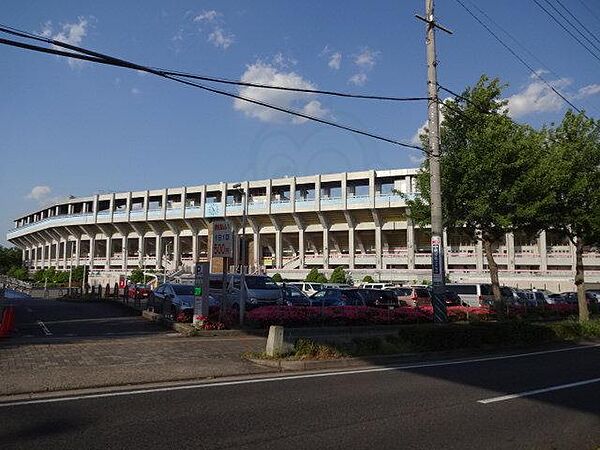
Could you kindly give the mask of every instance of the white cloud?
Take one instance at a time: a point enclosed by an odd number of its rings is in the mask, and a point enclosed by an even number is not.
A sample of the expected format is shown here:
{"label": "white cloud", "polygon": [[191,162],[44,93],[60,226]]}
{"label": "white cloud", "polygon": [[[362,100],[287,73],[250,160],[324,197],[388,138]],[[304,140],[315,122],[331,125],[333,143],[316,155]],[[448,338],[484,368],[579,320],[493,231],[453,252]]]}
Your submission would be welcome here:
{"label": "white cloud", "polygon": [[210,10],[206,11],[203,11],[192,19],[195,22],[214,22],[217,18],[221,16],[222,14],[214,10]]}
{"label": "white cloud", "polygon": [[218,48],[227,49],[234,41],[235,36],[231,33],[226,31],[219,27],[215,27],[213,31],[208,35],[208,41],[213,43],[214,46]]}
{"label": "white cloud", "polygon": [[381,52],[372,50],[367,47],[364,47],[359,54],[355,56],[354,63],[360,68],[364,70],[371,70],[376,64],[376,60],[378,59]]}
{"label": "white cloud", "polygon": [[[193,22],[207,25],[209,29],[204,32],[208,32],[207,41],[212,43],[216,47],[225,50],[235,42],[235,35],[224,28],[223,14],[215,10],[205,10],[196,15],[192,20]],[[181,27],[177,34],[172,39],[173,42],[183,41],[184,35]],[[204,31],[200,27],[198,31],[202,32]]]}
{"label": "white cloud", "polygon": [[[316,98],[314,94],[247,87],[241,87],[238,92],[241,96],[287,108],[299,110],[311,116],[324,117],[329,113]],[[248,66],[241,78],[242,82],[303,89],[315,89],[314,85],[296,73],[280,70],[272,65],[259,61]],[[289,120],[297,124],[307,121],[301,118],[292,119],[286,114],[238,99],[234,99],[234,109],[242,112],[248,116],[266,122],[284,122]]]}
{"label": "white cloud", "polygon": [[141,90],[139,88],[135,87],[134,86],[131,90],[131,94],[136,95],[137,95],[141,94]]}
{"label": "white cloud", "polygon": [[358,73],[349,78],[349,83],[356,85],[354,86],[363,86],[366,82],[368,78],[366,74],[364,73]]}
{"label": "white cloud", "polygon": [[298,61],[295,59],[290,57],[284,56],[282,52],[278,52],[272,59],[272,63],[282,69],[285,69],[291,66],[293,66],[297,65]]}
{"label": "white cloud", "polygon": [[[508,97],[508,113],[513,118],[518,118],[533,113],[550,112],[559,111],[564,105],[564,101],[547,85],[541,81],[532,81],[527,85],[518,93]],[[561,89],[571,85],[572,81],[566,78],[551,81],[548,83],[557,89]]]}
{"label": "white cloud", "polygon": [[[80,46],[84,38],[87,34],[89,23],[88,19],[83,17],[79,17],[77,22],[63,24],[60,30],[55,32],[51,21],[47,21],[44,25],[41,34],[54,40],[75,46]],[[72,67],[79,67],[82,65],[83,61],[71,58],[68,58],[68,64]],[[66,49],[53,45],[52,48],[64,51]]]}
{"label": "white cloud", "polygon": [[[408,156],[409,161],[415,165],[416,166],[421,166],[421,165],[425,159],[425,155],[422,151],[417,153],[409,153]],[[420,145],[420,141],[418,144]]]}
{"label": "white cloud", "polygon": [[50,193],[51,192],[51,188],[49,186],[45,185],[39,185],[33,187],[29,194],[27,194],[26,198],[28,199],[32,199],[37,201],[40,202],[44,201]]}
{"label": "white cloud", "polygon": [[600,84],[592,84],[583,87],[579,89],[575,97],[579,99],[585,98],[590,96],[595,95],[600,93]]}
{"label": "white cloud", "polygon": [[338,70],[339,70],[341,66],[342,54],[339,52],[335,52],[330,56],[329,60],[328,65],[331,69]]}

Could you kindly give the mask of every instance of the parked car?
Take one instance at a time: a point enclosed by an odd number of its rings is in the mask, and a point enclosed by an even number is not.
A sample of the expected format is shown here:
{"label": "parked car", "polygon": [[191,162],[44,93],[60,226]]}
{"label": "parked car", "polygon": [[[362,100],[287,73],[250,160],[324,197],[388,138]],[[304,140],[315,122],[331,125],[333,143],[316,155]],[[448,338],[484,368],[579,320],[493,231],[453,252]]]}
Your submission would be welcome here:
{"label": "parked car", "polygon": [[283,296],[282,297],[282,304],[286,306],[311,306],[311,302],[308,296],[304,292],[294,285],[292,285],[285,283],[281,288]]}
{"label": "parked car", "polygon": [[388,289],[395,294],[399,303],[414,307],[429,306],[431,305],[431,294],[427,287],[415,286],[411,287],[397,287]]}
{"label": "parked car", "polygon": [[[246,310],[252,309],[257,307],[277,305],[282,303],[283,296],[281,287],[268,276],[260,275],[245,275],[246,299]],[[226,300],[228,305],[235,309],[239,309],[241,298],[241,274],[228,274],[225,279]],[[223,296],[223,286],[222,275],[210,275],[209,282],[210,290],[212,295],[219,299]]]}
{"label": "parked car", "polygon": [[[164,283],[152,292],[148,300],[147,308],[163,314],[169,314],[175,317],[178,313],[193,310],[195,303],[194,286],[192,285],[169,283]],[[218,306],[219,302],[215,297],[209,294],[209,306]]]}
{"label": "parked car", "polygon": [[330,287],[316,293],[310,297],[311,305],[316,306],[366,306],[366,302],[360,294],[360,290],[355,288],[344,288]]}
{"label": "parked car", "polygon": [[[563,303],[572,304],[578,304],[578,299],[577,292],[564,292],[560,294],[563,298]],[[595,304],[599,302],[595,295],[590,291],[585,292],[587,304]]]}
{"label": "parked car", "polygon": [[379,282],[381,283],[363,283],[359,286],[362,288],[369,289],[388,289],[397,287],[398,286],[392,283],[385,283]]}
{"label": "parked car", "polygon": [[148,298],[151,292],[151,290],[147,285],[143,284],[130,284],[127,289],[127,298],[138,299]]}
{"label": "parked car", "polygon": [[545,295],[541,291],[526,290],[522,290],[522,294],[526,305],[532,307],[542,306],[547,303]]}
{"label": "parked car", "polygon": [[[464,283],[456,284],[452,283],[446,285],[446,289],[459,295],[463,303],[469,306],[477,307],[484,306],[490,306],[494,304],[494,297],[491,284],[481,283]],[[510,288],[502,286],[500,289],[501,291],[501,296],[509,303],[514,301],[515,297],[513,292]]]}
{"label": "parked car", "polygon": [[294,286],[298,288],[308,296],[310,296],[319,291],[323,289],[323,285],[319,283],[309,282],[289,282],[285,284],[289,286]]}
{"label": "parked car", "polygon": [[399,299],[393,290],[385,289],[387,290],[364,288],[359,288],[358,291],[365,301],[366,306],[386,308],[394,308],[400,306],[405,306],[408,304],[404,301]]}

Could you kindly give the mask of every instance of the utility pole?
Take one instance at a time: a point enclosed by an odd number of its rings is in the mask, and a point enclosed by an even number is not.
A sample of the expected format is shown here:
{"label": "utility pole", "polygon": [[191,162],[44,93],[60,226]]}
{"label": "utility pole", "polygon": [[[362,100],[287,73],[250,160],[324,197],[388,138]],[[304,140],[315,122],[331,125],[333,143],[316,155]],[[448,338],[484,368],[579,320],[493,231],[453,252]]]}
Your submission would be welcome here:
{"label": "utility pole", "polygon": [[440,162],[440,147],[439,106],[437,78],[437,66],[435,40],[435,29],[438,28],[450,34],[451,31],[437,24],[434,17],[434,0],[425,0],[426,12],[426,17],[415,16],[426,23],[427,70],[428,80],[428,124],[430,183],[431,229],[432,273],[434,323],[447,323],[447,314],[445,302],[445,279],[443,233]]}

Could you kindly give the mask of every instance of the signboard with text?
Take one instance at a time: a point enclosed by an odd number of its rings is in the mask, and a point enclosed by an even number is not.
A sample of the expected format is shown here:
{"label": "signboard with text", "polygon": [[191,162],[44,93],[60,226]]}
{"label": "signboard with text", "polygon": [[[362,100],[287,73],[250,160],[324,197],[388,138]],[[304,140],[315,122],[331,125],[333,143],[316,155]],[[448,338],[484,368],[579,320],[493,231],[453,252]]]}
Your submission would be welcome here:
{"label": "signboard with text", "polygon": [[226,221],[213,221],[212,250],[212,257],[233,258],[233,234],[231,229]]}

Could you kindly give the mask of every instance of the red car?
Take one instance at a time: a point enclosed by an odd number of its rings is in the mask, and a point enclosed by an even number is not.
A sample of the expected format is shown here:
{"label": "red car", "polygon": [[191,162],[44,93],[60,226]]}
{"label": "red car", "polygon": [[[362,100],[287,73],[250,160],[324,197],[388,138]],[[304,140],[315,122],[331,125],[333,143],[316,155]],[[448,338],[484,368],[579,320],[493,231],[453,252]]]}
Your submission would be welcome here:
{"label": "red car", "polygon": [[147,285],[141,284],[133,284],[128,287],[128,298],[139,299],[148,298],[152,290]]}

